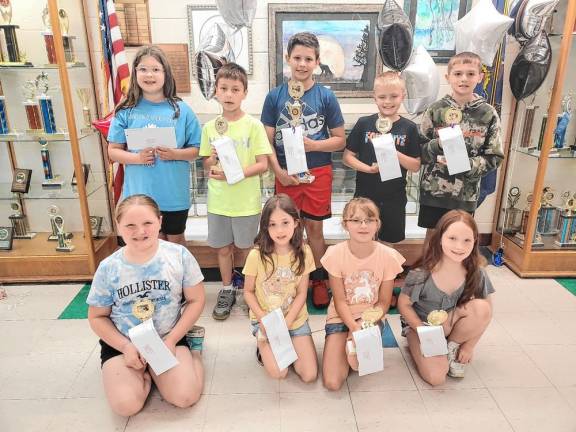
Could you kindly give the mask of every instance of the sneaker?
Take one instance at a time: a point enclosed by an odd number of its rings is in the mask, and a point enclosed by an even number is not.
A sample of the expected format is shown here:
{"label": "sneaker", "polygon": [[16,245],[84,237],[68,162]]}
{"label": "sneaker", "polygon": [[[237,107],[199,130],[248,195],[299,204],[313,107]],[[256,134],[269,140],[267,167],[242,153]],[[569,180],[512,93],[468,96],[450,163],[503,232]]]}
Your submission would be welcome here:
{"label": "sneaker", "polygon": [[200,326],[194,325],[192,329],[186,333],[186,340],[190,350],[199,351],[201,352],[203,348],[203,344],[205,333],[205,328]]}
{"label": "sneaker", "polygon": [[312,302],[315,307],[319,309],[324,308],[328,306],[330,302],[330,298],[326,281],[322,280],[314,280],[311,282],[312,286]]}
{"label": "sneaker", "polygon": [[256,353],[256,358],[259,365],[263,367],[264,366],[260,352],[258,347],[257,346]]}
{"label": "sneaker", "polygon": [[455,378],[463,378],[465,374],[465,369],[466,365],[462,363],[457,362],[456,358],[457,358],[458,351],[460,344],[449,340],[448,345],[448,357],[449,367],[448,376]]}
{"label": "sneaker", "polygon": [[232,308],[236,300],[235,289],[221,289],[219,293],[217,298],[217,302],[214,308],[212,315],[214,319],[220,320],[224,320],[228,318],[230,314]]}

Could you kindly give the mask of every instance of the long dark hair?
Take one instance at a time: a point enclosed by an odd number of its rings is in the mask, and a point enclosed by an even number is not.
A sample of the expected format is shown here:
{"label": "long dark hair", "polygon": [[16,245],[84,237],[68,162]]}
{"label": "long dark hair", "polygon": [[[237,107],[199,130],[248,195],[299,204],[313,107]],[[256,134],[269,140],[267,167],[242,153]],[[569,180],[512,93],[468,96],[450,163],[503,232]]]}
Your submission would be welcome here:
{"label": "long dark hair", "polygon": [[154,45],[150,45],[140,49],[137,53],[133,61],[132,68],[132,75],[130,81],[130,85],[126,97],[119,103],[115,109],[115,113],[123,109],[132,108],[136,106],[142,97],[142,91],[138,85],[136,76],[137,72],[136,69],[139,65],[143,57],[148,56],[152,57],[158,61],[162,66],[164,70],[164,77],[163,94],[167,101],[173,108],[175,112],[173,119],[179,118],[180,111],[177,102],[182,100],[177,96],[176,83],[170,65],[163,51],[158,47]]}
{"label": "long dark hair", "polygon": [[466,271],[465,287],[462,294],[456,303],[459,307],[474,298],[483,298],[483,288],[480,268],[486,264],[484,258],[480,255],[478,241],[478,231],[477,226],[472,216],[467,212],[460,210],[451,210],[442,216],[438,222],[434,231],[430,238],[429,243],[425,247],[423,255],[415,266],[420,267],[431,273],[442,260],[443,256],[441,240],[443,235],[450,226],[454,223],[460,221],[464,223],[472,230],[474,239],[474,246],[469,256],[463,260],[462,264]]}
{"label": "long dark hair", "polygon": [[275,265],[272,256],[274,252],[274,241],[270,236],[268,230],[271,215],[274,210],[278,208],[287,213],[296,223],[294,232],[290,242],[293,254],[291,265],[292,271],[297,275],[301,275],[305,268],[305,261],[303,235],[303,225],[297,208],[293,200],[287,195],[281,193],[270,198],[264,206],[261,215],[259,231],[255,239],[255,245],[259,251],[261,260],[265,267],[268,262],[271,269],[271,273],[266,275],[266,279],[270,278],[275,272]]}

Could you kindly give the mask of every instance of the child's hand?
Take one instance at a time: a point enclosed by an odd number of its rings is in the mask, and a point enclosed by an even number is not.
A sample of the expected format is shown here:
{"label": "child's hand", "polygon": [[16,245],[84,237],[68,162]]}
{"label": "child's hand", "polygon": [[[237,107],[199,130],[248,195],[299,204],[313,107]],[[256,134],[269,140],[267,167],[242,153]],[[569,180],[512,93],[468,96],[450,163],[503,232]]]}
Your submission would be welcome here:
{"label": "child's hand", "polygon": [[318,147],[317,142],[313,140],[306,136],[302,138],[303,139],[305,151],[318,151]]}
{"label": "child's hand", "polygon": [[146,367],[146,361],[140,354],[135,346],[131,342],[127,342],[124,346],[122,350],[126,366],[127,366],[136,370],[139,370]]}
{"label": "child's hand", "polygon": [[437,158],[437,163],[439,163],[441,165],[447,166],[447,164],[446,157],[443,155],[438,155]]}
{"label": "child's hand", "polygon": [[260,319],[259,322],[259,330],[262,335],[264,339],[267,339],[267,336],[264,324],[263,323]]}
{"label": "child's hand", "polygon": [[177,160],[178,158],[178,150],[173,148],[161,147],[157,147],[156,152],[158,156],[161,160]]}
{"label": "child's hand", "polygon": [[155,160],[155,152],[154,148],[150,147],[143,149],[138,153],[139,160],[139,164],[149,165],[153,165]]}
{"label": "child's hand", "polygon": [[469,363],[472,359],[473,355],[473,349],[469,348],[467,344],[463,343],[459,348],[457,357],[457,361],[460,363],[464,363],[465,364]]}
{"label": "child's hand", "polygon": [[300,184],[296,177],[294,176],[289,175],[286,170],[282,169],[280,173],[276,174],[276,179],[284,186],[295,186]]}
{"label": "child's hand", "polygon": [[381,135],[378,133],[372,132],[368,132],[367,136],[369,141],[371,141],[375,138],[376,138]]}
{"label": "child's hand", "polygon": [[379,173],[379,168],[377,163],[372,163],[368,170],[368,173]]}
{"label": "child's hand", "polygon": [[208,173],[208,177],[211,179],[213,179],[221,181],[226,181],[226,177],[224,171],[213,169],[216,167],[211,167],[211,168]]}
{"label": "child's hand", "polygon": [[211,146],[211,154],[209,158],[210,159],[212,164],[216,164],[218,161],[218,156],[216,150],[214,146]]}

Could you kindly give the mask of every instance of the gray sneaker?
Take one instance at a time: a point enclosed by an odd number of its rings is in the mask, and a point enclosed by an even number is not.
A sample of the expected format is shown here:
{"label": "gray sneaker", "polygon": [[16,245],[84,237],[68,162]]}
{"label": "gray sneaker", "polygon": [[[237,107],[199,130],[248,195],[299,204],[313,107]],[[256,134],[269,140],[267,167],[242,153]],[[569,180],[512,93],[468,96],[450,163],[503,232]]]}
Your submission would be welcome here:
{"label": "gray sneaker", "polygon": [[460,344],[449,340],[448,345],[448,357],[449,367],[448,376],[455,378],[463,378],[465,375],[465,369],[466,365],[462,363],[457,362],[457,356]]}
{"label": "gray sneaker", "polygon": [[235,289],[221,289],[219,293],[217,298],[217,302],[214,308],[212,315],[214,319],[219,320],[224,320],[228,318],[236,299]]}

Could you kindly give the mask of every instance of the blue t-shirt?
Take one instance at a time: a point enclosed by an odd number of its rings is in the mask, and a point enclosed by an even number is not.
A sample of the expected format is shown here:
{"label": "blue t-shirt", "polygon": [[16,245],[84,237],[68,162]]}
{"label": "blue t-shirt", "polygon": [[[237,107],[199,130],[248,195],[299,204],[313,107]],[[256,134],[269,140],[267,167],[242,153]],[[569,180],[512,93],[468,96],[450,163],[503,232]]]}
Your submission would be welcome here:
{"label": "blue t-shirt", "polygon": [[101,307],[111,307],[110,319],[121,333],[128,337],[128,330],[142,322],[134,316],[132,310],[133,305],[141,299],[150,299],[154,305],[153,323],[160,336],[164,336],[170,332],[180,317],[183,294],[183,288],[191,287],[201,282],[203,278],[200,268],[196,260],[186,248],[180,245],[160,240],[159,248],[154,257],[145,264],[138,265],[127,262],[124,257],[124,248],[120,249],[101,262],[94,276],[90,291],[86,301],[90,306]]}
{"label": "blue t-shirt", "polygon": [[[175,211],[186,210],[190,208],[190,161],[162,161],[157,156],[152,166],[133,164],[125,165],[125,174],[122,194],[124,198],[137,194],[144,194],[153,198],[157,203],[162,211]],[[163,127],[174,127],[178,148],[199,147],[201,132],[201,128],[196,116],[186,103],[179,101],[180,114],[178,118],[174,119],[174,108],[166,101],[155,103],[142,98],[135,107],[121,110],[115,116],[111,123],[107,140],[112,143],[126,144],[125,129]]]}
{"label": "blue t-shirt", "polygon": [[[301,99],[304,131],[304,135],[313,140],[323,140],[329,138],[329,129],[333,129],[344,125],[344,120],[336,97],[331,90],[315,82],[312,87],[306,91]],[[288,87],[286,83],[269,91],[262,108],[261,121],[266,126],[275,127],[275,134],[274,145],[280,166],[286,169],[286,163],[281,130],[290,126],[291,117],[288,110],[288,103],[292,103],[293,99],[288,95]],[[308,168],[312,168],[331,165],[331,152],[307,152],[306,156]]]}

